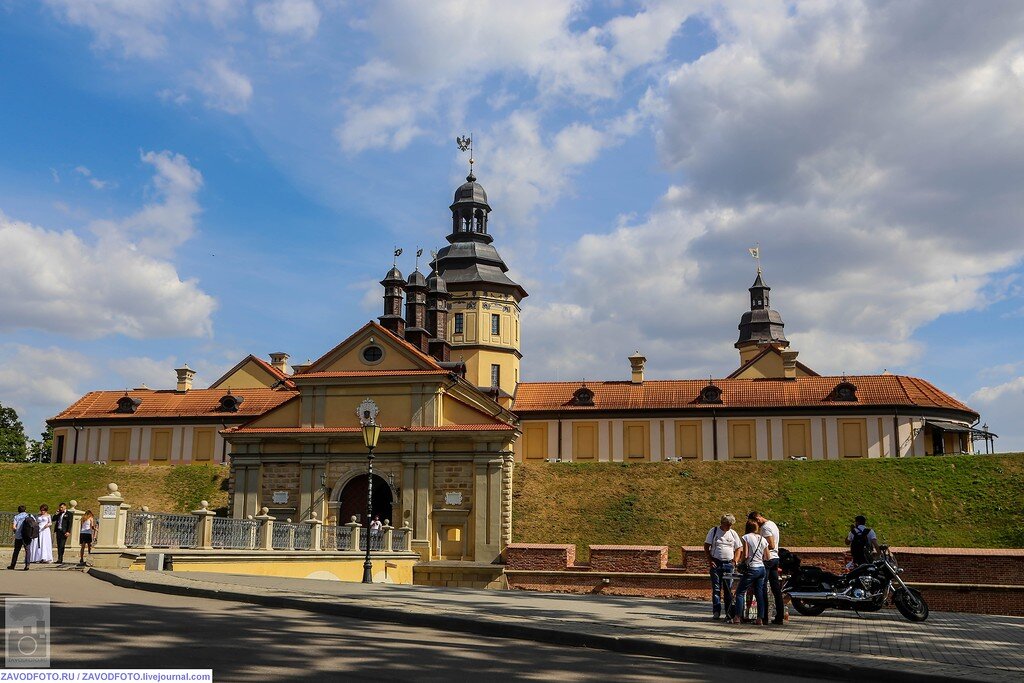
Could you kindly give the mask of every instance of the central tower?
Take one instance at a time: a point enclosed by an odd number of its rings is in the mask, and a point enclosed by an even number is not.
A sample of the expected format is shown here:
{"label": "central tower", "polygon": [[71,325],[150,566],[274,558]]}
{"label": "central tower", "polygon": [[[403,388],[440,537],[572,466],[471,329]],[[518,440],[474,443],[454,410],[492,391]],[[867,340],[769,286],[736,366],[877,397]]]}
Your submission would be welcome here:
{"label": "central tower", "polygon": [[452,215],[452,229],[447,238],[449,245],[441,248],[431,266],[443,279],[452,298],[448,326],[448,340],[451,345],[451,360],[466,362],[466,379],[485,390],[496,388],[508,396],[512,395],[519,380],[520,360],[520,303],[528,293],[506,275],[508,268],[492,244],[493,238],[488,232],[490,208],[485,191],[471,170],[464,184],[457,188],[450,210]]}

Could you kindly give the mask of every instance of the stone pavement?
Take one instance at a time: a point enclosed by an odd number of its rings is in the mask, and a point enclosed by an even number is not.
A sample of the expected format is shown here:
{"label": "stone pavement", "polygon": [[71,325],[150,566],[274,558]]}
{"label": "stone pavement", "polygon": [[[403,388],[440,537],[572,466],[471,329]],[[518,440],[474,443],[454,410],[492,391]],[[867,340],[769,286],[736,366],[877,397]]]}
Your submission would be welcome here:
{"label": "stone pavement", "polygon": [[129,572],[92,569],[90,575],[124,586],[159,592],[223,599],[438,628],[486,636],[522,638],[556,644],[573,645],[824,678],[870,677],[879,680],[957,680],[1020,681],[1024,675],[1024,618],[934,612],[924,624],[909,623],[893,610],[859,616],[854,613],[830,611],[819,617],[792,616],[787,626],[727,625],[709,618],[709,604],[626,597],[439,588],[200,573]]}

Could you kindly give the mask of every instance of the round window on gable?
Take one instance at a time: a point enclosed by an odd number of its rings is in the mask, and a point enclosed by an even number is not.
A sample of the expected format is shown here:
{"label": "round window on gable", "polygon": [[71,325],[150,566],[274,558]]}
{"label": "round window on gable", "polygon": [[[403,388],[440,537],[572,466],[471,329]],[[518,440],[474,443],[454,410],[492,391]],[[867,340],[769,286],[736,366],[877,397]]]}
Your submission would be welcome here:
{"label": "round window on gable", "polygon": [[375,345],[371,345],[363,348],[361,355],[364,362],[371,365],[379,363],[382,360],[384,353],[381,347]]}

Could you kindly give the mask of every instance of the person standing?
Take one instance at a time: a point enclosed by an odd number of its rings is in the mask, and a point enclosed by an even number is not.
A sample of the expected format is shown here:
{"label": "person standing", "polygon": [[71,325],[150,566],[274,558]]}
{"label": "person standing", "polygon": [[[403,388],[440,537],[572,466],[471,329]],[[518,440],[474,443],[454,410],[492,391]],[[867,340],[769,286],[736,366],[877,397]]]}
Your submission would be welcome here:
{"label": "person standing", "polygon": [[866,516],[858,515],[855,519],[855,523],[851,527],[845,543],[850,547],[854,566],[859,566],[871,562],[873,558],[879,551],[877,537],[873,529],[866,526]]}
{"label": "person standing", "polygon": [[740,536],[732,528],[735,523],[735,517],[731,514],[725,514],[721,516],[719,525],[709,530],[704,545],[704,550],[709,562],[712,597],[713,620],[721,619],[722,603],[721,596],[723,584],[725,588],[725,614],[729,616],[732,605],[732,594],[729,586],[725,584],[724,576],[733,572],[736,553],[741,546]]}
{"label": "person standing", "polygon": [[765,572],[764,559],[768,544],[767,540],[759,534],[759,527],[757,522],[753,520],[748,520],[745,529],[745,534],[741,539],[742,545],[738,552],[738,561],[744,563],[745,567],[736,592],[735,603],[735,615],[731,623],[741,623],[744,613],[746,592],[752,585],[757,601],[757,618],[754,624],[761,625],[766,621],[765,587]]}
{"label": "person standing", "polygon": [[87,510],[83,516],[81,521],[80,542],[80,555],[79,566],[83,566],[86,564],[85,559],[85,554],[87,549],[91,557],[91,552],[93,541],[93,537],[94,531],[98,526],[91,510]]}
{"label": "person standing", "polygon": [[73,513],[68,510],[66,504],[62,502],[59,506],[56,514],[53,519],[53,526],[57,544],[57,563],[62,564],[64,556],[67,539],[69,538],[73,517]]}
{"label": "person standing", "polygon": [[765,554],[766,588],[763,597],[767,606],[767,593],[769,588],[774,599],[775,615],[772,623],[776,625],[783,625],[785,614],[781,582],[779,574],[779,564],[780,532],[778,526],[758,512],[753,511],[748,514],[748,518],[758,522],[760,535],[768,541],[768,547]]}
{"label": "person standing", "polygon": [[20,504],[12,522],[12,529],[14,536],[14,544],[12,558],[8,569],[12,570],[16,568],[19,553],[24,549],[24,569],[28,571],[30,558],[29,548],[25,543],[22,535],[23,525],[26,520],[30,515],[26,511],[26,506]]}
{"label": "person standing", "polygon": [[52,563],[53,557],[52,520],[48,510],[48,505],[40,505],[38,518],[38,534],[31,543],[30,549],[31,563]]}

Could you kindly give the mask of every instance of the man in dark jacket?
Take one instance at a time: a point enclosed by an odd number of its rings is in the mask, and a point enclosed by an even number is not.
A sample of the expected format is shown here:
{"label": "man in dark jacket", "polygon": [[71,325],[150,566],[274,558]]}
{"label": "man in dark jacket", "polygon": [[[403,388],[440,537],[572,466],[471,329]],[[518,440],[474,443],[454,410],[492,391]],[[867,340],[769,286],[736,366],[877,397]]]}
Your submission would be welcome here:
{"label": "man in dark jacket", "polygon": [[57,562],[62,565],[65,551],[65,545],[70,534],[73,517],[73,513],[68,510],[66,504],[62,502],[59,506],[56,514],[53,520],[53,527],[57,542],[58,554]]}
{"label": "man in dark jacket", "polygon": [[26,506],[20,505],[17,512],[12,521],[12,528],[14,539],[14,544],[11,562],[7,569],[15,569],[20,552],[24,549],[24,570],[28,570],[30,557],[29,548],[31,540],[23,538],[23,528],[25,520],[31,516],[26,511]]}

